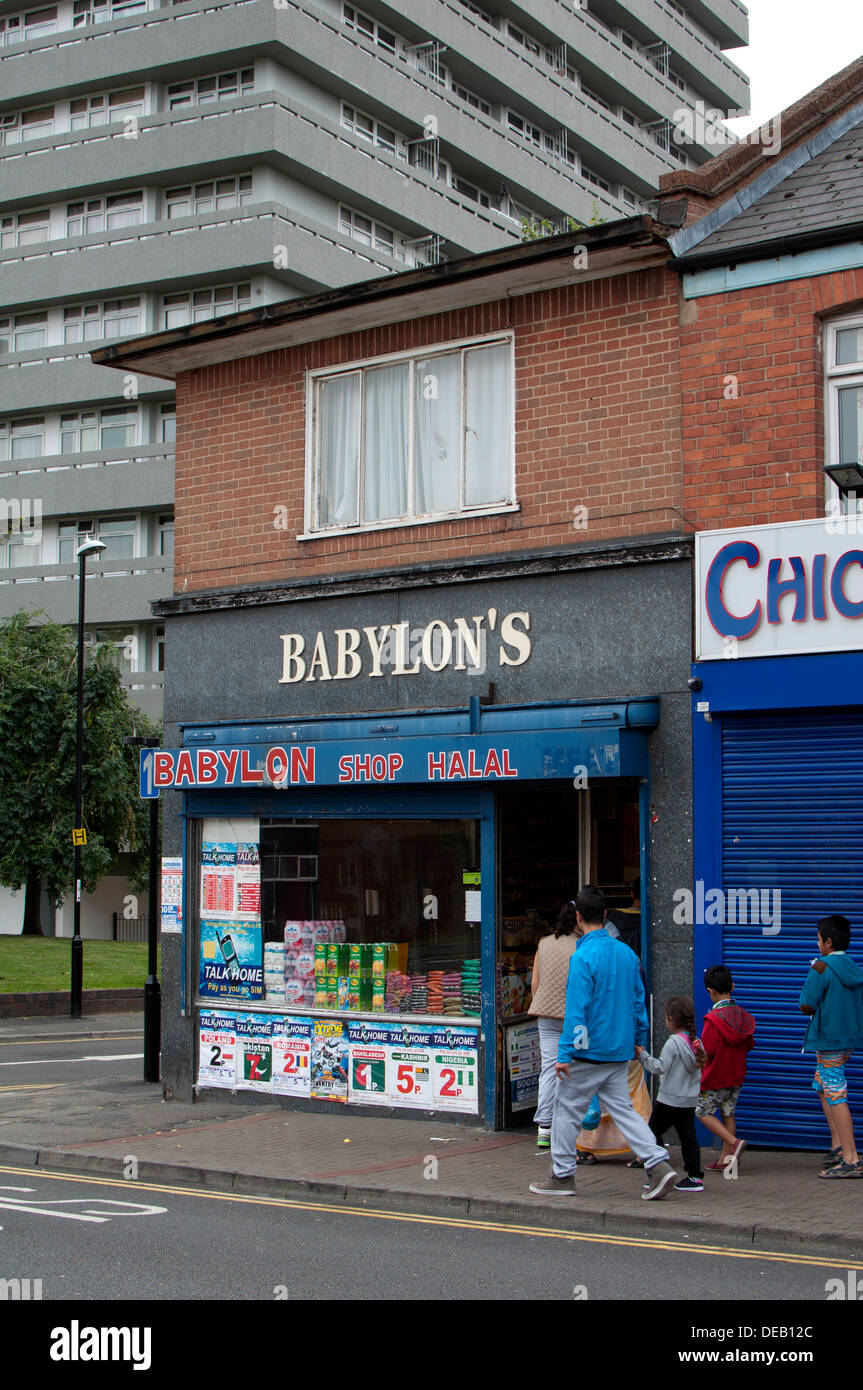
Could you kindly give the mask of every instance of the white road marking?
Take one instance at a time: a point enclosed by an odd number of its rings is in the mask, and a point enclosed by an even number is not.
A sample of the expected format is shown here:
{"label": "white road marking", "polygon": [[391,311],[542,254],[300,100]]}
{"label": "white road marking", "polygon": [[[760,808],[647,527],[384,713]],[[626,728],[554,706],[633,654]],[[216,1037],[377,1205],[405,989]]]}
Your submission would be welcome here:
{"label": "white road marking", "polygon": [[44,1058],[30,1059],[23,1061],[8,1061],[0,1062],[1,1067],[17,1067],[26,1065],[53,1064],[80,1062],[130,1060],[140,1059],[144,1056],[143,1052],[131,1054],[110,1054],[86,1055],[81,1057],[52,1059]]}
{"label": "white road marking", "polygon": [[[67,1219],[72,1219],[94,1223],[104,1223],[117,1216],[135,1216],[165,1214],[167,1209],[163,1207],[98,1197],[44,1200],[40,1198],[5,1198],[0,1195],[0,1208]],[[79,1212],[64,1211],[52,1209],[64,1206],[78,1206],[85,1209]],[[36,1191],[32,1188],[0,1188],[0,1192],[10,1191]],[[108,1211],[104,1208],[115,1208]]]}

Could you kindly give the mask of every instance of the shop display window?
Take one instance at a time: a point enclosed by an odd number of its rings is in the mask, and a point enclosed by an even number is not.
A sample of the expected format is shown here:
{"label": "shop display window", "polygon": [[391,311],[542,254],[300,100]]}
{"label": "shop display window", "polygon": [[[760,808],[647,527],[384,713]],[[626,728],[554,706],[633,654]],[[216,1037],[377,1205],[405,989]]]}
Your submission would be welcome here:
{"label": "shop display window", "polygon": [[[209,822],[201,850],[201,996],[207,998],[246,999],[293,1012],[331,1010],[401,1016],[472,1018],[480,1016],[480,829],[477,821],[448,819],[322,820],[263,818],[257,844],[233,841],[229,820]],[[248,986],[258,966],[263,988]]]}

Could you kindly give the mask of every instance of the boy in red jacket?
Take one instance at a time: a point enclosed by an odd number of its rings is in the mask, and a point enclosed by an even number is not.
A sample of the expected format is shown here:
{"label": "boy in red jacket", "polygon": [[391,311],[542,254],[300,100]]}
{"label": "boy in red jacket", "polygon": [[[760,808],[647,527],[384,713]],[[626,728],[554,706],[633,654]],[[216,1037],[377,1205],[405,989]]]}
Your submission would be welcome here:
{"label": "boy in red jacket", "polygon": [[[733,979],[727,966],[710,966],[705,972],[704,983],[714,1006],[705,1017],[701,1038],[708,1060],[702,1071],[700,1096],[696,1105],[696,1116],[713,1134],[722,1139],[722,1152],[719,1159],[707,1165],[707,1169],[722,1170],[732,1161],[737,1167],[746,1141],[737,1137],[734,1113],[738,1096],[746,1073],[746,1055],[754,1044],[755,1019],[733,1000]],[[721,1110],[722,1121],[714,1112]]]}

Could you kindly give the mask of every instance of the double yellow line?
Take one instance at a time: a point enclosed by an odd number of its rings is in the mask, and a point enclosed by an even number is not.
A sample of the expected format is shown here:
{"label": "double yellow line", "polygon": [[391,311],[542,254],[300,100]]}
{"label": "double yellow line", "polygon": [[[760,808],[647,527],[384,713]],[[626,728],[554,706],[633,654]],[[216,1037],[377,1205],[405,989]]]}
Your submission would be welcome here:
{"label": "double yellow line", "polygon": [[309,1211],[447,1228],[507,1234],[601,1245],[783,1263],[829,1269],[845,1268],[847,1261],[802,1254],[695,1244],[687,1242],[568,1231],[539,1226],[389,1211],[337,1204],[261,1196],[226,1193],[190,1187],[77,1175],[34,1168],[0,1167],[0,1173],[53,1178],[68,1182],[103,1185],[122,1188],[127,1194],[131,1190],[301,1211]]}

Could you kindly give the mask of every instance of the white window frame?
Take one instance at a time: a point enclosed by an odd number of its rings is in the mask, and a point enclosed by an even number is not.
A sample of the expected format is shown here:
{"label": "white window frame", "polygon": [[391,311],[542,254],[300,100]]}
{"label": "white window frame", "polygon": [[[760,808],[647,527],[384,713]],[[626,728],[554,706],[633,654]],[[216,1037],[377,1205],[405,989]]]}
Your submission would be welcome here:
{"label": "white window frame", "polygon": [[[824,395],[826,461],[832,465],[840,462],[839,439],[839,390],[843,387],[857,387],[863,392],[863,354],[857,363],[836,365],[838,333],[844,330],[855,329],[863,333],[863,313],[847,317],[825,320],[824,325]],[[841,495],[835,483],[825,473],[825,512],[834,511]],[[847,495],[842,502],[842,513],[863,513],[863,487],[856,497],[856,507]]]}
{"label": "white window frame", "polygon": [[148,0],[74,0],[72,27],[76,28],[108,22],[116,18],[121,18],[128,14],[148,10]]}
{"label": "white window frame", "polygon": [[[0,334],[4,341],[8,339],[8,347],[0,348],[4,352],[11,354],[26,352],[47,346],[49,342],[48,331],[49,320],[47,312],[25,311],[20,313],[7,315],[0,319]],[[38,333],[41,328],[43,335],[41,341],[26,346],[18,341],[20,335],[25,337],[33,333]]]}
{"label": "white window frame", "polygon": [[[180,217],[191,217],[228,208],[244,206],[251,201],[254,191],[253,176],[251,172],[166,189],[163,198],[163,216],[165,220],[176,220]],[[174,204],[187,201],[191,210],[175,215],[171,215],[172,194]],[[212,207],[199,207],[200,203],[212,202]],[[225,187],[229,182],[234,185],[232,193]],[[233,198],[231,202],[219,201],[229,197]]]}
{"label": "white window frame", "polygon": [[[0,17],[0,45],[10,45],[57,32],[58,10],[55,6],[8,15]],[[50,18],[39,18],[46,15]]]}
{"label": "white window frame", "polygon": [[[144,216],[144,192],[140,189],[129,192],[84,199],[66,204],[66,237],[74,237],[141,224]],[[83,228],[79,231],[69,230],[72,221],[80,221]],[[80,207],[80,212],[71,211]]]}
{"label": "white window frame", "polygon": [[[304,530],[297,540],[319,540],[336,535],[347,535],[434,524],[447,520],[457,520],[520,511],[515,482],[516,458],[515,433],[516,382],[515,371],[515,336],[512,330],[433,345],[425,350],[411,349],[378,357],[368,358],[306,372],[305,408],[306,422],[306,457],[304,491]],[[432,514],[408,515],[394,519],[363,521],[347,526],[320,527],[317,522],[319,503],[317,389],[321,381],[403,362],[424,361],[475,348],[502,346],[509,346],[509,365],[511,382],[509,436],[510,440],[509,501],[466,506],[453,511]],[[409,429],[412,440],[414,431],[414,404],[413,373],[411,373]],[[359,479],[361,498],[364,479]],[[414,491],[409,477],[409,493]],[[462,483],[464,457],[462,455]]]}
{"label": "white window frame", "polygon": [[[402,261],[406,260],[406,255],[403,236],[395,228],[346,205],[340,203],[338,225],[340,234],[372,251],[387,255],[393,259]],[[364,227],[362,236],[357,235],[356,219],[369,224],[369,240],[364,240],[365,232]],[[388,243],[391,236],[392,248]],[[385,244],[379,245],[380,240]]]}
{"label": "white window frame", "polygon": [[[50,240],[50,208],[34,209],[0,217],[0,249],[11,249],[22,246],[39,244]],[[30,236],[31,232],[44,233],[44,235]]]}
{"label": "white window frame", "polygon": [[[110,514],[105,516],[91,515],[87,517],[77,516],[59,518],[57,526],[57,564],[67,564],[72,562],[60,558],[62,541],[90,536],[98,538],[103,535],[111,535],[102,529],[107,524],[115,522],[132,524],[123,534],[132,534],[132,556],[110,557],[113,562],[131,568],[133,559],[146,558],[146,552],[142,550],[141,517],[139,513],[127,513],[119,516]],[[74,538],[60,535],[61,526],[73,526],[77,529]],[[99,559],[104,560],[104,555],[100,552]],[[121,569],[120,574],[126,572]]]}
{"label": "white window frame", "polygon": [[156,434],[155,442],[176,445],[176,409],[174,401],[159,406],[155,422]]}
{"label": "white window frame", "polygon": [[492,104],[453,78],[451,86],[454,95],[467,104],[491,118],[492,114]]}
{"label": "white window frame", "polygon": [[591,186],[610,194],[612,193],[612,186],[610,182],[591,168],[582,163],[580,171],[582,179]]}
{"label": "white window frame", "polygon": [[[365,12],[356,6],[343,3],[341,18],[345,26],[352,29],[366,39],[377,44],[392,54],[397,54],[399,47],[399,35],[393,30],[381,25]],[[365,21],[365,27],[356,21]],[[390,37],[394,40],[391,45],[388,41]],[[387,39],[381,38],[383,34],[387,35]]]}
{"label": "white window frame", "polygon": [[[63,343],[67,345],[77,343],[90,342],[111,338],[133,336],[142,331],[145,306],[141,296],[131,296],[100,302],[80,302],[63,307]],[[134,306],[137,316],[137,324],[133,327],[127,327],[122,333],[112,333],[109,329],[131,317]],[[80,326],[80,337],[67,337],[69,325],[76,323]],[[87,325],[96,325],[97,331],[94,335],[86,336],[85,329]]]}
{"label": "white window frame", "polygon": [[[69,112],[69,130],[87,129],[128,120],[131,116],[140,116],[147,113],[147,88],[143,83],[133,87],[92,94],[70,100]],[[85,110],[76,112],[71,108],[86,102]],[[129,99],[123,100],[130,93],[141,93]]]}
{"label": "white window frame", "polygon": [[[22,462],[28,459],[45,457],[46,420],[44,416],[14,417],[0,420],[0,462]],[[38,437],[42,443],[38,452],[33,454],[15,454],[16,437],[18,440]]]}
{"label": "white window frame", "polygon": [[[169,84],[166,89],[166,109],[170,111],[188,105],[208,104],[212,102],[229,100],[254,90],[254,66],[207,74],[178,83]],[[227,87],[232,83],[233,89],[223,94],[221,89],[223,84]],[[204,84],[215,84],[212,95]]]}
{"label": "white window frame", "polygon": [[[343,100],[341,108],[341,126],[353,134],[359,139],[404,159],[407,159],[407,141],[405,136],[393,126],[372,116],[367,112]],[[358,118],[368,123],[371,131],[360,128]],[[392,134],[392,141],[381,135],[382,130]]]}
{"label": "white window frame", "polygon": [[0,145],[10,145],[48,137],[54,135],[57,117],[56,108],[53,104],[19,111],[0,113]]}
{"label": "white window frame", "polygon": [[[125,407],[105,407],[75,412],[64,412],[60,415],[59,428],[59,451],[62,455],[83,452],[91,452],[133,448],[139,442],[140,412],[135,406]],[[113,428],[121,415],[126,417],[126,430],[133,434],[121,444],[112,444],[104,441],[104,430]],[[96,440],[92,449],[81,447],[81,433],[84,428],[96,432]],[[76,441],[74,448],[64,443],[63,436],[75,433]]]}
{"label": "white window frame", "polygon": [[[40,534],[38,539],[30,539],[32,533],[21,530],[10,530],[0,535],[0,571],[11,571],[19,568],[40,566],[42,562],[42,542],[44,537]],[[34,578],[16,581],[26,583],[39,581]],[[12,562],[13,553],[20,558]],[[11,582],[4,578],[3,583]]]}
{"label": "white window frame", "polygon": [[[155,533],[155,553],[160,557],[174,558],[174,514],[169,514],[157,514]],[[170,535],[170,549],[165,550],[165,538]]]}
{"label": "white window frame", "polygon": [[112,646],[118,655],[115,659],[116,668],[122,676],[128,676],[139,670],[140,642],[137,624],[120,625],[112,624],[99,624],[85,627],[84,640],[85,651],[91,650],[97,645]]}
{"label": "white window frame", "polygon": [[[188,314],[181,323],[174,323],[170,327],[180,327],[188,324],[207,321],[225,314],[240,312],[251,307],[252,297],[251,281],[236,284],[209,286],[171,293],[161,297],[159,311],[160,329],[167,329],[166,314],[185,308]],[[219,303],[216,297],[220,293],[223,297]],[[204,296],[208,296],[207,303],[204,302]],[[230,300],[226,297],[230,292]]]}

